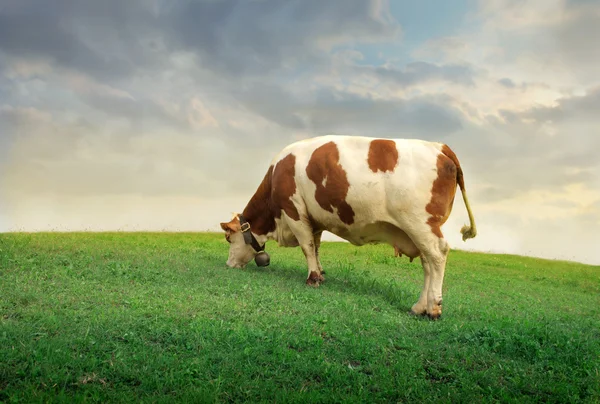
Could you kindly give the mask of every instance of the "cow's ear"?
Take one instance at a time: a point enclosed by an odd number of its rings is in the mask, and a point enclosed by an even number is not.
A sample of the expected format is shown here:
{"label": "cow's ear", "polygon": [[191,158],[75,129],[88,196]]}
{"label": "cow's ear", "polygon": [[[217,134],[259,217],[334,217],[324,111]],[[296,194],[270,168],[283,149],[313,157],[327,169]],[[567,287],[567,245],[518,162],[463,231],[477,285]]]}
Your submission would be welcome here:
{"label": "cow's ear", "polygon": [[222,229],[227,232],[235,232],[238,230],[239,226],[238,224],[236,227],[236,223],[233,221],[225,223],[224,222],[220,223]]}

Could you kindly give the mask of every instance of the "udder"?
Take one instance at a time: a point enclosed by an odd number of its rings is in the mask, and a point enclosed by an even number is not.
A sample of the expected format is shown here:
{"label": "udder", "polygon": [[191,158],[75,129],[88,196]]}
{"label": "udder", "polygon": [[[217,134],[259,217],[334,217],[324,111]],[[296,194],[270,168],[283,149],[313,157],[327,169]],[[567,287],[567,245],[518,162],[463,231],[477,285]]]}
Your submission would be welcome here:
{"label": "udder", "polygon": [[411,263],[414,259],[414,258],[420,255],[420,251],[410,238],[404,231],[398,229],[394,233],[394,237],[392,242],[394,247],[395,256],[402,257],[400,256],[405,255],[409,257]]}
{"label": "udder", "polygon": [[406,255],[412,260],[416,257],[420,256],[420,251],[407,234],[403,230],[388,222],[376,222],[364,226],[347,238],[352,244],[361,245],[372,243],[388,243],[394,246],[396,256]]}

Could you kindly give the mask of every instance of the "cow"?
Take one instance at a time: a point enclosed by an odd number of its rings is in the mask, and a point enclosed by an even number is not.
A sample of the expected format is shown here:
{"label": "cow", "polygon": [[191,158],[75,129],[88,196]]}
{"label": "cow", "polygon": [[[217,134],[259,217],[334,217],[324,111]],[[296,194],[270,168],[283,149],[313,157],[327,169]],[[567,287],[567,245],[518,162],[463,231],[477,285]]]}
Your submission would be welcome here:
{"label": "cow", "polygon": [[258,266],[269,265],[269,258],[264,249],[267,240],[274,240],[282,247],[300,247],[306,259],[308,272],[305,284],[317,287],[324,279],[319,253],[322,233],[327,230],[356,246],[379,243],[386,243],[411,259],[419,256],[424,272],[424,283],[419,299],[411,308],[411,313],[437,319],[442,314],[442,287],[449,246],[440,229],[451,213],[457,187],[460,187],[470,223],[461,228],[463,242],[477,235],[476,226],[466,193],[462,169],[456,155],[446,144],[416,139],[392,139],[357,136],[325,135],[299,141],[288,145],[273,158],[263,179],[241,214],[235,214],[231,221],[219,223],[230,245],[227,266],[231,268],[243,268],[254,258]]}

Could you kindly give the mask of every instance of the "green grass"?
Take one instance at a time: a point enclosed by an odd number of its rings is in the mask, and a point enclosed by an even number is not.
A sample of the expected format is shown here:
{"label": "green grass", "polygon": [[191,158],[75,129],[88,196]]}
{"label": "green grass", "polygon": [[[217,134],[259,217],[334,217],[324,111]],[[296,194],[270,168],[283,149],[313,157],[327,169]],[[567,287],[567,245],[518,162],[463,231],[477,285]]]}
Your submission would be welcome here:
{"label": "green grass", "polygon": [[321,252],[327,280],[318,290],[305,286],[305,260],[299,248],[283,249],[270,242],[271,266],[259,269],[252,263],[244,270],[225,268],[228,245],[222,235],[119,233],[41,234],[0,234],[0,401],[7,402],[117,402],[424,402],[600,402],[600,267],[514,256],[451,252],[444,285],[444,314],[439,322],[411,316],[407,313],[421,291],[422,273],[419,261],[393,258],[393,248],[384,245],[356,247],[343,243],[324,243]]}

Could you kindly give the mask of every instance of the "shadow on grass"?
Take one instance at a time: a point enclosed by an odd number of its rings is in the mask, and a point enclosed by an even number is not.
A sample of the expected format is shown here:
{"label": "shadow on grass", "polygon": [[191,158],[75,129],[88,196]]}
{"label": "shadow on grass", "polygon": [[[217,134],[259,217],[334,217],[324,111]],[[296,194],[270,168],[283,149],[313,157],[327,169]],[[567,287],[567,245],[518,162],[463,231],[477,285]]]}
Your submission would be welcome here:
{"label": "shadow on grass", "polygon": [[[375,277],[370,271],[344,269],[340,271],[339,269],[325,269],[325,280],[319,288],[345,293],[380,298],[394,308],[409,313],[413,303],[418,299],[418,294],[421,290],[411,290],[407,285],[403,285],[392,279],[387,280]],[[262,275],[266,277],[275,276],[296,283],[305,284],[306,276],[306,269],[301,265],[294,266],[282,264],[273,264],[266,269],[257,267],[253,262],[247,266],[245,270],[253,273]],[[312,286],[305,285],[308,289]]]}
{"label": "shadow on grass", "polygon": [[[325,281],[319,288],[344,293],[379,298],[394,308],[409,315],[411,307],[417,300],[421,290],[419,285],[415,288],[407,284],[402,284],[394,279],[374,276],[372,272],[368,270],[359,269],[348,259],[335,262],[323,263],[325,267]],[[272,257],[271,265],[267,267],[259,267],[252,261],[242,270],[255,274],[261,281],[273,276],[282,279],[290,283],[305,285],[307,274],[307,269],[304,257],[296,257],[292,258],[290,252]],[[212,252],[207,256],[203,256],[203,261],[217,269],[233,271],[241,270],[229,268],[225,264],[227,253],[217,254]]]}

